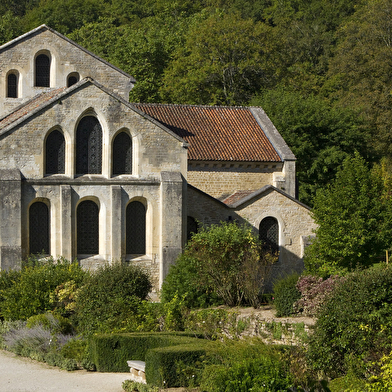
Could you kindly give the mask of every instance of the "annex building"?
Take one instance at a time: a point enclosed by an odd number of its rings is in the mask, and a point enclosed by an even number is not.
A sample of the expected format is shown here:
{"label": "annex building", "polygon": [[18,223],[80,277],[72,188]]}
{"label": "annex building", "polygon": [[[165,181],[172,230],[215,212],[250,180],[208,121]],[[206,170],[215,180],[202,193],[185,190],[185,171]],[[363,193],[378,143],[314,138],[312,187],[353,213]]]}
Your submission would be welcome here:
{"label": "annex building", "polygon": [[255,107],[220,107],[129,103],[129,93],[136,82],[133,77],[93,54],[47,26],[43,25],[0,47],[0,269],[19,268],[22,259],[31,254],[62,256],[69,259],[77,258],[83,267],[93,268],[107,261],[134,261],[149,269],[158,288],[192,232],[196,231],[199,224],[209,224],[227,221],[249,222],[264,241],[279,252],[279,260],[274,267],[276,272],[301,269],[304,247],[315,226],[308,207],[296,200],[295,157],[263,110]]}

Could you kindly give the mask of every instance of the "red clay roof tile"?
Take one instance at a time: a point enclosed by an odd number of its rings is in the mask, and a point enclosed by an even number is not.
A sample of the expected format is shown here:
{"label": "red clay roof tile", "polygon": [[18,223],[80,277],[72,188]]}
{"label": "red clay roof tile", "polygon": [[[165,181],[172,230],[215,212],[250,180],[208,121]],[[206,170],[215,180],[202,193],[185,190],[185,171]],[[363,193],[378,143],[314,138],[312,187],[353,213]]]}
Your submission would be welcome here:
{"label": "red clay roof tile", "polygon": [[131,104],[152,117],[177,134],[189,143],[188,160],[238,161],[280,162],[281,160],[277,152],[254,117],[249,108],[243,107],[232,107],[150,104]]}

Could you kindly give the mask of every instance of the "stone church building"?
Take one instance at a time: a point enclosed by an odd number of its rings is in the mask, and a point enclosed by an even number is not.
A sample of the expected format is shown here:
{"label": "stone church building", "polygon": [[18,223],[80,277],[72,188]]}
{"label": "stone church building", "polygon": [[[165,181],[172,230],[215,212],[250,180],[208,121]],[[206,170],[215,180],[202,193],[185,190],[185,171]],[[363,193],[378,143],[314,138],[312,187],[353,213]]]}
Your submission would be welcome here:
{"label": "stone church building", "polygon": [[279,260],[274,267],[276,272],[301,269],[304,246],[315,225],[309,213],[309,208],[296,200],[295,157],[265,113],[261,108],[147,104],[129,104],[129,93],[136,82],[134,78],[46,26],[43,25],[0,47],[0,269],[20,268],[21,260],[30,254],[78,259],[82,266],[92,269],[106,261],[133,261],[148,268],[158,288],[192,232],[196,231],[198,225],[232,221],[248,221],[264,240],[279,251]]}

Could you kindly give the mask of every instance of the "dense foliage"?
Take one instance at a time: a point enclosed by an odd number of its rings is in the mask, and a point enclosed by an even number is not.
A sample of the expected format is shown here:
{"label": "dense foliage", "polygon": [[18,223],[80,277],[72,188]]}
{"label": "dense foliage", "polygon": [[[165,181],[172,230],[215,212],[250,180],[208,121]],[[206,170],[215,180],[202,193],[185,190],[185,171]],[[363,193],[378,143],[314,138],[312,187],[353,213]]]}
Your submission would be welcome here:
{"label": "dense foliage", "polygon": [[111,265],[108,264],[99,268],[96,272],[92,273],[78,292],[76,297],[75,312],[74,318],[79,332],[89,334],[95,332],[112,332],[114,329],[119,330],[126,327],[129,322],[134,318],[141,303],[146,298],[152,287],[149,275],[140,268],[133,265],[128,266],[122,263],[118,263]]}
{"label": "dense foliage", "polygon": [[57,260],[52,259],[41,261],[31,259],[24,265],[21,271],[0,271],[0,317],[7,320],[25,320],[34,315],[54,310],[56,306],[51,300],[51,293],[55,291],[56,287],[63,283],[71,281],[80,286],[83,282],[86,276],[86,272],[82,270],[78,263],[65,260],[61,258]]}
{"label": "dense foliage", "polygon": [[308,353],[310,362],[315,369],[323,372],[328,376],[333,378],[347,374],[349,371],[362,377],[366,378],[379,373],[378,363],[384,355],[389,355],[391,351],[392,295],[392,270],[384,265],[383,268],[379,266],[347,275],[341,283],[336,286],[328,300],[322,307],[317,320],[314,331],[310,338]]}
{"label": "dense foliage", "polygon": [[301,294],[297,287],[297,283],[299,278],[299,273],[293,273],[275,281],[273,286],[274,302],[277,317],[280,317],[292,315],[294,312],[294,305],[299,298],[300,300]]}
{"label": "dense foliage", "polygon": [[390,196],[385,194],[384,182],[382,176],[376,171],[370,171],[363,158],[357,154],[352,158],[346,158],[335,179],[329,187],[317,193],[313,213],[315,221],[319,226],[316,232],[316,237],[311,245],[307,249],[305,257],[305,266],[309,272],[323,276],[328,276],[332,274],[341,274],[354,269],[359,265],[368,266],[375,262],[380,255],[390,246],[392,235],[392,204]]}
{"label": "dense foliage", "polygon": [[243,303],[247,303],[255,307],[259,306],[265,283],[272,265],[277,257],[262,251],[262,244],[252,231],[250,227],[233,223],[221,222],[220,224],[201,228],[198,233],[194,234],[188,243],[184,252],[179,258],[176,264],[171,268],[162,288],[162,301],[169,301],[176,295],[185,296],[186,305],[193,307],[212,303],[219,299],[223,301],[226,305],[233,306]]}

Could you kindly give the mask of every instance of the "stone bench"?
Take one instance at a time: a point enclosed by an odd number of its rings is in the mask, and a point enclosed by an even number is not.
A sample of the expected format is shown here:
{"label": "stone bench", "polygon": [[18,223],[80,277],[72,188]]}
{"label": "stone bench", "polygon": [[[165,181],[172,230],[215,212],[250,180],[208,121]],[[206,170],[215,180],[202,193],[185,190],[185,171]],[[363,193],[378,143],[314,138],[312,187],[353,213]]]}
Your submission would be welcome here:
{"label": "stone bench", "polygon": [[130,369],[131,376],[131,380],[137,382],[146,384],[145,369],[145,363],[144,361],[134,360],[129,360],[131,361],[127,361],[127,363]]}

